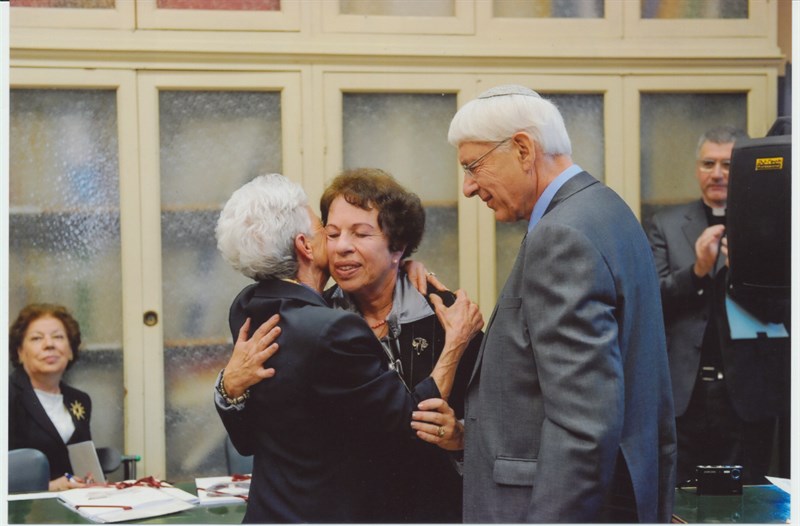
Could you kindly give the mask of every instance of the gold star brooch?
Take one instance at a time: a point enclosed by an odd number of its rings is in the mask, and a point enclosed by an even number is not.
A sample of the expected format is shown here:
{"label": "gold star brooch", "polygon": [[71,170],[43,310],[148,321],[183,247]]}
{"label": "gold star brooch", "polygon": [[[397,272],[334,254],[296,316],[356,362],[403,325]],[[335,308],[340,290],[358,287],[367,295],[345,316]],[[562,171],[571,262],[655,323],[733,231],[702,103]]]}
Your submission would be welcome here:
{"label": "gold star brooch", "polygon": [[70,406],[70,411],[76,420],[82,420],[86,418],[86,411],[83,405],[78,401],[74,401]]}

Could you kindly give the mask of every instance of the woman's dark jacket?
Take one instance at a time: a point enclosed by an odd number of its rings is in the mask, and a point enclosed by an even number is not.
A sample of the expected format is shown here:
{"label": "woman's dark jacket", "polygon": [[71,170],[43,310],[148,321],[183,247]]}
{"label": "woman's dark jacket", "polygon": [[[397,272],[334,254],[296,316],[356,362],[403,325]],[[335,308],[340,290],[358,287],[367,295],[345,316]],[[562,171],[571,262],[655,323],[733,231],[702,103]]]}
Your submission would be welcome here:
{"label": "woman's dark jacket", "polygon": [[[64,403],[75,425],[75,431],[66,445],[42,406],[24,369],[20,366],[15,369],[10,376],[9,387],[9,450],[24,448],[32,448],[42,451],[49,460],[51,480],[73,472],[69,459],[67,445],[90,440],[91,400],[88,394],[61,382],[60,387]],[[75,474],[82,477],[86,474]]]}
{"label": "woman's dark jacket", "polygon": [[[393,508],[394,523],[460,523],[462,512],[462,478],[457,468],[455,455],[417,438],[411,438],[402,451],[384,451],[380,461],[390,465],[395,474],[393,484],[395,498],[386,505]],[[414,289],[401,271],[396,287],[393,309],[388,319],[390,337],[383,338],[384,347],[389,346],[398,354],[402,365],[402,376],[407,386],[413,386],[430,375],[443,349],[445,338],[445,331],[437,319],[429,296],[425,299]],[[465,389],[473,369],[482,338],[480,334],[472,340],[459,363],[452,391],[448,401],[459,419],[463,418]],[[353,304],[341,290],[334,286],[324,294],[332,306],[357,312]],[[447,306],[456,299],[451,292],[434,292],[443,298]],[[420,302],[427,302],[428,309]]]}

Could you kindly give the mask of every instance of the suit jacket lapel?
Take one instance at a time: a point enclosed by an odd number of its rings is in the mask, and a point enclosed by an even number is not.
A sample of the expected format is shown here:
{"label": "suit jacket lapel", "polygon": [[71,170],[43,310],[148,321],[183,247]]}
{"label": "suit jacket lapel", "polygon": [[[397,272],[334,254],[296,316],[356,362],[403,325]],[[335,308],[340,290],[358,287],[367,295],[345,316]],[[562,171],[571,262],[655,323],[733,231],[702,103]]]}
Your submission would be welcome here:
{"label": "suit jacket lapel", "polygon": [[37,423],[49,434],[55,439],[62,441],[61,437],[54,425],[48,416],[33,388],[29,378],[23,369],[17,369],[14,373],[14,382],[22,388],[22,403],[26,410]]}
{"label": "suit jacket lapel", "polygon": [[489,319],[489,321],[484,332],[484,336],[481,342],[475,364],[469,379],[467,386],[471,385],[481,367],[481,365],[485,347],[487,342],[487,336],[492,325],[498,308],[497,302]]}
{"label": "suit jacket lapel", "polygon": [[599,184],[599,181],[592,176],[587,171],[582,171],[571,178],[557,191],[544,214],[545,216],[552,210],[562,202],[574,194],[593,184]]}
{"label": "suit jacket lapel", "polygon": [[[499,299],[498,299],[487,324],[484,331],[484,337],[482,340],[470,378],[467,384],[469,386],[472,382],[480,368],[485,347],[487,340],[486,336],[489,332],[498,309]],[[522,255],[527,237],[528,233],[526,232],[520,244],[520,247],[516,259],[518,260]],[[515,261],[514,267],[516,267],[519,261]],[[499,296],[502,297],[503,290]]]}
{"label": "suit jacket lapel", "polygon": [[[583,171],[575,175],[560,188],[558,190],[545,211],[543,218],[547,216],[548,213],[565,200],[576,193],[594,184],[598,184],[600,182],[590,175],[589,172]],[[483,351],[488,338],[484,337],[475,362],[475,366],[472,371],[468,385],[472,383],[481,367],[481,363],[483,360]],[[485,335],[488,335],[492,327],[492,323],[497,312],[497,304],[495,304],[492,314],[486,327]],[[522,253],[525,242],[528,238],[528,234],[525,234],[517,254],[518,259]]]}
{"label": "suit jacket lapel", "polygon": [[685,222],[682,229],[689,247],[690,247],[693,253],[696,241],[708,225],[702,205],[702,202],[698,200],[686,209],[685,218]]}
{"label": "suit jacket lapel", "polygon": [[[557,191],[544,214],[543,219],[552,210],[562,202],[571,196],[589,186],[600,183],[586,171],[582,171],[571,178]],[[472,384],[480,369],[485,348],[488,338],[486,337],[491,329],[493,321],[497,311],[497,304],[496,304],[485,330],[485,336],[482,341],[475,364],[468,385]],[[521,257],[527,237],[531,233],[526,233],[521,243],[517,258]]]}
{"label": "suit jacket lapel", "polygon": [[[703,205],[701,200],[696,200],[691,206],[687,207],[685,217],[686,221],[683,226],[682,229],[688,245],[693,255],[695,251],[695,242],[709,225]],[[720,252],[715,265],[709,275],[713,278],[717,273],[725,264],[725,259]]]}

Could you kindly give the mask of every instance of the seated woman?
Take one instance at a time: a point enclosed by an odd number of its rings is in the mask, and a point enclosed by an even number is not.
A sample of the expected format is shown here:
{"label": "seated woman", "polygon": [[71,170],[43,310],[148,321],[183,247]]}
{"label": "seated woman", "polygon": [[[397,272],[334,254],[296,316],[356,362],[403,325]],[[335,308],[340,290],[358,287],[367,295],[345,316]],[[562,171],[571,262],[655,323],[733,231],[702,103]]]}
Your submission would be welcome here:
{"label": "seated woman", "polygon": [[[422,239],[425,221],[425,212],[419,198],[406,190],[387,173],[373,167],[344,171],[334,180],[322,195],[320,206],[326,234],[330,274],[337,284],[325,294],[333,306],[357,313],[363,317],[381,343],[391,363],[409,387],[430,374],[441,353],[445,332],[438,320],[430,299],[417,291],[401,267],[401,261],[415,251]],[[461,522],[462,480],[449,454],[431,443],[415,439],[407,441],[404,451],[386,451],[384,462],[391,464],[396,473],[395,501],[386,505],[395,507],[395,522]],[[464,391],[476,359],[481,337],[474,337],[461,359],[449,403],[453,410],[438,428],[438,437],[449,440],[463,428],[454,419],[463,417]],[[435,291],[449,303],[451,293]]]}
{"label": "seated woman", "polygon": [[49,460],[50,470],[49,491],[58,491],[85,486],[84,479],[67,475],[73,473],[66,445],[90,440],[91,399],[89,395],[64,383],[62,379],[65,372],[78,358],[81,335],[79,324],[64,306],[49,304],[30,304],[22,309],[9,330],[9,352],[11,361],[15,368],[10,376],[9,387],[9,449],[30,448],[42,451]]}

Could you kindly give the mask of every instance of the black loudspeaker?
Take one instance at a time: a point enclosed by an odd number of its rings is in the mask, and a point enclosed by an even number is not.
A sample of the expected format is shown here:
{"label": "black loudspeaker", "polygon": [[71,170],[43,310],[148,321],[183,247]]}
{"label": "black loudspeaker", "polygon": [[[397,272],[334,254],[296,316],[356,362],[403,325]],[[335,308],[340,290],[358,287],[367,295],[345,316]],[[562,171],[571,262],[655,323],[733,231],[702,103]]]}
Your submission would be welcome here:
{"label": "black loudspeaker", "polygon": [[764,321],[779,322],[784,314],[790,296],[791,240],[791,135],[778,135],[755,139],[738,139],[734,146],[730,165],[727,210],[727,238],[729,257],[728,294],[751,313]]}

